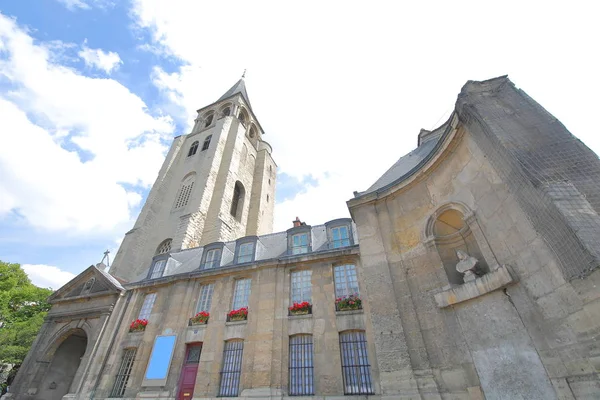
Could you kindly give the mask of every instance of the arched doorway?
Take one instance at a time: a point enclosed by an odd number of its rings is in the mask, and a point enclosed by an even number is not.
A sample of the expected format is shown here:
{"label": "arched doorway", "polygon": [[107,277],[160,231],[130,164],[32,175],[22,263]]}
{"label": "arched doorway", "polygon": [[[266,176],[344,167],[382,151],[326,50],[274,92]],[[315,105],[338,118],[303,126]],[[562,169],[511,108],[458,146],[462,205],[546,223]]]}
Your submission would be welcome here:
{"label": "arched doorway", "polygon": [[84,355],[87,347],[87,334],[81,329],[74,329],[69,334],[56,349],[38,392],[38,399],[49,400],[60,400],[66,394],[70,392],[74,392],[75,388],[71,389],[75,375],[80,365],[81,359]]}

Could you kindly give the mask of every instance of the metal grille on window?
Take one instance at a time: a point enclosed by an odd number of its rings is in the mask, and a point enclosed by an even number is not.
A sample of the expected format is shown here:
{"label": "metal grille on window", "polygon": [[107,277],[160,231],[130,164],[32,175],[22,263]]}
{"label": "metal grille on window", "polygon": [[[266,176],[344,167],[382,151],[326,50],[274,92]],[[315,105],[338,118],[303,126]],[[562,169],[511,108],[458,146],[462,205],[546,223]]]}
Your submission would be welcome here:
{"label": "metal grille on window", "polygon": [[156,293],[151,293],[146,295],[139,314],[138,319],[149,319],[156,297]]}
{"label": "metal grille on window", "polygon": [[358,282],[355,267],[354,265],[341,265],[334,268],[335,291],[336,298],[352,295],[358,295],[359,293]]}
{"label": "metal grille on window", "polygon": [[314,391],[313,347],[312,335],[296,335],[290,337],[289,358],[289,394],[293,396],[306,395],[313,395]]}
{"label": "metal grille on window", "polygon": [[242,363],[243,345],[243,341],[227,341],[224,348],[223,363],[221,371],[221,378],[219,392],[219,396],[238,396]]}
{"label": "metal grille on window", "polygon": [[213,292],[214,288],[214,284],[213,283],[201,286],[200,295],[196,311],[196,313],[203,311],[209,312],[210,310]]}
{"label": "metal grille on window", "polygon": [[307,253],[308,251],[308,235],[307,233],[303,233],[301,234],[297,234],[292,236],[292,254],[300,254]]}
{"label": "metal grille on window", "polygon": [[245,244],[241,244],[239,250],[238,254],[237,263],[241,263],[248,262],[252,261],[252,259],[254,248],[254,243],[243,243]]}
{"label": "metal grille on window", "polygon": [[336,227],[331,229],[332,236],[333,242],[333,247],[336,248],[348,246],[350,245],[349,235],[349,231],[347,226]]}
{"label": "metal grille on window", "polygon": [[251,279],[240,279],[236,281],[232,308],[237,309],[248,306],[248,301],[250,293],[251,283]]}
{"label": "metal grille on window", "polygon": [[342,363],[342,369],[344,385],[344,392],[347,395],[362,394],[373,394],[374,392],[371,380],[370,371],[370,367],[367,354],[365,333],[361,331],[340,332],[340,347]]}
{"label": "metal grille on window", "polygon": [[198,364],[200,358],[202,346],[199,344],[195,345],[193,345],[189,346],[185,363],[188,364]]}
{"label": "metal grille on window", "polygon": [[159,260],[154,263],[152,273],[149,279],[153,279],[162,277],[164,273],[167,261],[168,260]]}
{"label": "metal grille on window", "polygon": [[116,378],[110,397],[123,397],[132,369],[137,349],[135,348],[124,349],[123,357],[119,369],[117,373]]}
{"label": "metal grille on window", "polygon": [[219,249],[212,249],[207,252],[204,263],[202,266],[202,269],[209,269],[218,267],[219,265],[221,254],[221,250]]}
{"label": "metal grille on window", "polygon": [[292,303],[301,302],[306,301],[311,302],[312,289],[311,278],[311,270],[303,270],[301,271],[295,271],[291,273],[291,299]]}
{"label": "metal grille on window", "polygon": [[174,208],[178,208],[186,206],[188,202],[193,188],[194,183],[193,181],[189,183],[182,185],[182,186],[179,192]]}

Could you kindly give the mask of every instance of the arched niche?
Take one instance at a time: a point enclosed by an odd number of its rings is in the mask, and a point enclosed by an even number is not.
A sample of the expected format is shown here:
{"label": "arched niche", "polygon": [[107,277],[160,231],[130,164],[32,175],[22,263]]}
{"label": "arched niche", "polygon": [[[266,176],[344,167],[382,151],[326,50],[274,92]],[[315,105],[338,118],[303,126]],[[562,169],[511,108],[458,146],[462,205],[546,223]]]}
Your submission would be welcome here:
{"label": "arched niche", "polygon": [[51,356],[48,367],[41,381],[38,392],[44,394],[44,399],[51,400],[60,400],[68,393],[74,393],[78,382],[74,379],[76,375],[87,348],[88,337],[85,331],[79,328],[69,330],[58,337],[52,344],[47,354]]}
{"label": "arched niche", "polygon": [[[436,250],[445,270],[449,283],[454,284],[460,284],[464,283],[463,275],[456,270],[456,266],[459,261],[456,251],[461,250],[479,261],[477,274],[482,275],[490,271],[488,261],[481,249],[480,242],[483,238],[474,214],[467,206],[461,203],[450,203],[439,208],[428,220],[425,233],[425,243]],[[487,241],[484,246],[487,250]]]}

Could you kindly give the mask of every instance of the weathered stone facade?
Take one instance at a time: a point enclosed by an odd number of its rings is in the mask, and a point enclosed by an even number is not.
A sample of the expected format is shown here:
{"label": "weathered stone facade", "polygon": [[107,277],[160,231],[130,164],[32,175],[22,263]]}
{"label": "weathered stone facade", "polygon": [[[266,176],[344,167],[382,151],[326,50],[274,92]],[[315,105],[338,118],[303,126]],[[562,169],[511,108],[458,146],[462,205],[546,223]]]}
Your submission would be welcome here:
{"label": "weathered stone facade", "polygon": [[[137,399],[291,398],[338,399],[600,399],[600,273],[598,258],[600,251],[600,160],[555,119],[505,77],[465,84],[451,118],[437,130],[420,132],[418,149],[403,157],[371,187],[347,203],[353,219],[339,219],[315,227],[296,222],[290,231],[271,234],[275,172],[270,146],[262,141],[258,123],[250,136],[248,95],[239,83],[215,104],[203,109],[191,135],[176,138],[133,231],[128,234],[112,271],[121,281],[93,266],[52,295],[53,307],[13,385],[9,399],[104,399],[118,397]],[[195,185],[185,210],[173,210],[181,186],[192,169],[196,174]],[[205,160],[188,160],[189,146],[209,134],[214,135]],[[237,215],[231,215],[233,193],[239,180],[249,197]],[[218,112],[232,100],[231,114],[206,125],[206,110]],[[302,315],[289,315],[293,300],[309,301],[311,309]],[[202,310],[211,311],[206,324],[192,325],[189,319]],[[144,330],[130,332],[130,323],[143,316],[149,320]],[[247,307],[247,318],[237,321],[227,313],[240,306]],[[155,256],[156,248],[168,237],[171,250]],[[340,305],[358,298],[349,311]],[[243,116],[234,104],[246,106]]]}

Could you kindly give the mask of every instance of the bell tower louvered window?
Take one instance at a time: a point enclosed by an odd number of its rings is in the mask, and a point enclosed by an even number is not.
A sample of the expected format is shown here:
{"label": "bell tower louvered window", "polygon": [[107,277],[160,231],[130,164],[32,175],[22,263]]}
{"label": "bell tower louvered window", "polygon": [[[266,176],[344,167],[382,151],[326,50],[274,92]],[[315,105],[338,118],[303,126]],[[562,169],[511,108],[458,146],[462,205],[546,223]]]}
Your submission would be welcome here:
{"label": "bell tower louvered window", "polygon": [[181,208],[187,205],[191,195],[193,189],[194,183],[194,177],[193,175],[186,178],[182,183],[177,196],[174,206],[175,209]]}

